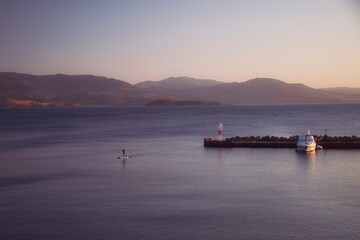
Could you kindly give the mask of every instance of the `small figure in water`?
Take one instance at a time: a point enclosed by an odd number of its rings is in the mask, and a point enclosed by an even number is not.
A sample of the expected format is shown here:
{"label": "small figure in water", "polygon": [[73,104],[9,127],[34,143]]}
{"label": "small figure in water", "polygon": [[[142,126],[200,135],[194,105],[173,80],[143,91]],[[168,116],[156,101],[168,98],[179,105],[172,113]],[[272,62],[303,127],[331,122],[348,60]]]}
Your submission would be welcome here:
{"label": "small figure in water", "polygon": [[125,149],[122,149],[122,154],[124,158],[126,155]]}

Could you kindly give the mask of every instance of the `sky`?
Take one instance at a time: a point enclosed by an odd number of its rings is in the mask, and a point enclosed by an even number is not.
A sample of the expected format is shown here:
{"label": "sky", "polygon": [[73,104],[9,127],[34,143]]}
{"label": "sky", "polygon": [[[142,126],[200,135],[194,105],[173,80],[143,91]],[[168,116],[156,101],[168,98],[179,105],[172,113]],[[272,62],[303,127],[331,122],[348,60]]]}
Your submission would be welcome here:
{"label": "sky", "polygon": [[132,84],[147,80],[159,80],[172,76],[185,76],[203,79],[213,79],[226,82],[241,82],[257,77],[267,77],[279,79],[289,83],[302,83],[315,88],[330,87],[360,87],[360,0],[304,0],[300,1],[280,0],[129,0],[104,1],[80,0],[0,0],[0,71],[11,71],[41,75],[61,73],[66,74],[92,74],[124,80]]}

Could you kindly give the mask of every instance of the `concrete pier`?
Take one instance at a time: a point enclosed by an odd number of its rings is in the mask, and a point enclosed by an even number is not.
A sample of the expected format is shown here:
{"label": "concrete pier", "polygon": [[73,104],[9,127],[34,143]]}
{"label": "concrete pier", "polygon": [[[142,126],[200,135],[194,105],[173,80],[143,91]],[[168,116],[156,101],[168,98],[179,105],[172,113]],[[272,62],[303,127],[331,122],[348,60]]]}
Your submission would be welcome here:
{"label": "concrete pier", "polygon": [[[286,142],[254,141],[236,141],[228,139],[222,141],[214,140],[210,138],[204,138],[204,147],[228,148],[238,147],[249,148],[296,148],[296,142]],[[360,141],[352,142],[326,142],[320,141],[316,143],[324,148],[322,149],[360,149]]]}

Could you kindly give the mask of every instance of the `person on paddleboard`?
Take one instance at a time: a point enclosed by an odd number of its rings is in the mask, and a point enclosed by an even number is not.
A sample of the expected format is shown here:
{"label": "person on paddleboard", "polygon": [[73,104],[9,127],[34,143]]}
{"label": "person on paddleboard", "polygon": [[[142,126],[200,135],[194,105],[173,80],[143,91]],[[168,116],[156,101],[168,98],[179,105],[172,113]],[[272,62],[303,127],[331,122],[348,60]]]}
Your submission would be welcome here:
{"label": "person on paddleboard", "polygon": [[125,149],[122,149],[122,154],[124,158],[126,155]]}

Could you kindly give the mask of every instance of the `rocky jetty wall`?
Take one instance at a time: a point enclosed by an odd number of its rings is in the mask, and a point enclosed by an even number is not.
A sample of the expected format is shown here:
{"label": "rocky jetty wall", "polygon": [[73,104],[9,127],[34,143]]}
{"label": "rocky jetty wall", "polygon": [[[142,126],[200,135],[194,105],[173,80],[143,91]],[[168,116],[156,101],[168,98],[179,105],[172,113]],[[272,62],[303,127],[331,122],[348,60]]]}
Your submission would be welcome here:
{"label": "rocky jetty wall", "polygon": [[[230,138],[226,138],[225,140],[221,141],[209,138],[204,138],[204,147],[214,147],[227,148],[236,147],[259,148],[297,148],[296,144],[298,137],[297,135],[288,137],[264,136],[252,136],[240,137],[238,136]],[[318,136],[314,135],[314,136],[318,145],[325,149],[360,149],[360,137],[356,136]]]}

